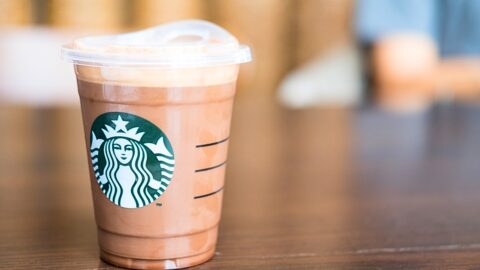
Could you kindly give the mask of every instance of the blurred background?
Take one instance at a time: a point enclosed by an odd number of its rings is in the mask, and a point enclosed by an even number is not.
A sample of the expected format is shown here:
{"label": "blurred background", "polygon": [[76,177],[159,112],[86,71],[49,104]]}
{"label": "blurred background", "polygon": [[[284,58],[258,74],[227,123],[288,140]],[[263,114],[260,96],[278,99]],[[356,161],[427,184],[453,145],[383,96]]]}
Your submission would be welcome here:
{"label": "blurred background", "polygon": [[[140,0],[136,1],[128,0],[0,0],[0,93],[0,101],[5,102],[17,102],[35,105],[76,105],[77,101],[75,83],[71,65],[62,62],[59,57],[59,46],[77,37],[85,35],[124,32],[149,27],[172,20],[194,18],[210,20],[222,26],[233,33],[241,42],[252,46],[255,58],[254,62],[243,67],[239,84],[239,95],[249,95],[274,97],[279,86],[289,72],[305,65],[318,57],[349,46],[353,43],[352,25],[353,0],[312,0],[294,1],[284,0],[247,1],[235,0],[224,1],[216,0]],[[327,101],[335,101],[336,97],[326,94]],[[343,97],[346,93],[338,93]],[[330,80],[334,85],[336,80]]]}
{"label": "blurred background", "polygon": [[72,67],[59,59],[59,47],[74,38],[87,35],[124,32],[149,27],[172,20],[194,18],[210,20],[224,27],[253,49],[255,62],[242,66],[238,95],[274,99],[287,107],[298,108],[321,105],[350,105],[374,103],[398,111],[417,111],[429,106],[434,100],[451,100],[474,101],[478,95],[480,66],[475,59],[480,51],[480,32],[475,27],[480,7],[479,1],[426,0],[419,4],[413,1],[345,0],[227,0],[136,0],[0,0],[0,102],[26,104],[35,106],[58,105],[78,106]]}
{"label": "blurred background", "polygon": [[[168,0],[0,0],[0,208],[2,215],[0,226],[8,237],[30,249],[29,237],[40,243],[56,238],[59,251],[70,237],[77,242],[93,241],[91,232],[81,227],[93,221],[82,125],[73,66],[60,59],[60,46],[80,36],[132,31],[179,19],[207,19],[225,28],[253,49],[254,61],[241,67],[232,131],[227,179],[237,177],[238,181],[230,181],[225,203],[227,208],[238,200],[246,217],[252,207],[265,207],[265,213],[277,208],[277,204],[265,204],[259,192],[295,187],[290,181],[309,181],[321,185],[321,189],[305,189],[298,193],[317,198],[317,190],[341,191],[338,197],[353,198],[353,190],[375,190],[374,185],[405,186],[405,190],[416,190],[416,182],[428,187],[440,184],[424,179],[417,181],[415,174],[422,175],[421,161],[430,155],[451,154],[454,159],[464,155],[462,162],[448,163],[462,172],[465,166],[477,167],[478,138],[480,116],[476,107],[480,94],[480,2],[471,0]],[[354,206],[337,204],[327,220],[341,224],[354,224],[350,219],[343,219]],[[357,168],[363,168],[381,180],[360,188],[352,172]],[[437,110],[430,114],[435,105],[468,104],[468,109]],[[263,180],[255,182],[258,192],[254,193],[242,180],[256,181]],[[233,220],[241,222],[242,214],[226,212]],[[297,170],[308,174],[308,179],[295,179]],[[29,200],[17,195],[19,190],[28,194]],[[289,163],[289,167],[279,168],[281,162]],[[395,169],[381,171],[382,166]],[[367,174],[366,179],[378,179]]]}
{"label": "blurred background", "polygon": [[[241,42],[253,48],[254,62],[242,65],[239,79],[237,101],[244,100],[243,104],[255,104],[262,100],[288,110],[306,108],[342,108],[354,112],[356,108],[376,108],[396,114],[420,114],[428,110],[434,103],[463,103],[476,104],[480,93],[480,28],[476,27],[480,22],[480,1],[456,0],[427,0],[419,2],[414,0],[261,0],[36,0],[0,0],[0,129],[7,138],[19,138],[17,144],[11,144],[8,139],[0,141],[0,166],[14,166],[15,162],[29,160],[48,171],[44,162],[51,162],[53,166],[61,160],[82,165],[80,169],[85,174],[86,166],[82,154],[77,154],[80,144],[73,146],[67,138],[83,141],[78,98],[72,65],[60,59],[60,46],[80,36],[132,31],[179,19],[206,19],[219,24],[234,34]],[[52,150],[39,143],[54,138],[58,147]],[[351,126],[347,117],[343,125]],[[345,139],[352,134],[343,132]]]}

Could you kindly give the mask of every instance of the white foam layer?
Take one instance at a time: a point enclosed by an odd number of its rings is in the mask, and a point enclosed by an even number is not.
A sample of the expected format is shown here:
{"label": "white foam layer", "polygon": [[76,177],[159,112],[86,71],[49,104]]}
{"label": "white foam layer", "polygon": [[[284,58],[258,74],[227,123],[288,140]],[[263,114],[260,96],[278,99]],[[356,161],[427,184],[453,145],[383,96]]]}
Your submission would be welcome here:
{"label": "white foam layer", "polygon": [[184,87],[209,86],[230,83],[236,81],[238,73],[238,65],[219,66],[200,68],[189,68],[175,69],[153,68],[121,67],[110,67],[106,66],[102,67],[78,65],[75,65],[76,74],[78,79],[98,83],[121,85],[151,87]]}

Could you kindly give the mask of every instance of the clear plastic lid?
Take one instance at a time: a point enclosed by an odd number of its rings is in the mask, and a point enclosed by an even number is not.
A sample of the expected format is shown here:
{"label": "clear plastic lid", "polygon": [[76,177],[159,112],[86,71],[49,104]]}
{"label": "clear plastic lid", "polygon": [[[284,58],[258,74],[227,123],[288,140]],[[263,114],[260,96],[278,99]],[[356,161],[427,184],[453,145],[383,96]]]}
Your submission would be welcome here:
{"label": "clear plastic lid", "polygon": [[185,20],[166,24],[136,32],[115,35],[87,37],[76,40],[62,47],[62,57],[67,60],[79,65],[98,66],[112,65],[127,66],[150,66],[170,68],[190,68],[237,64],[251,61],[251,52],[248,46],[240,45],[235,37],[224,29],[210,22],[199,20]]}

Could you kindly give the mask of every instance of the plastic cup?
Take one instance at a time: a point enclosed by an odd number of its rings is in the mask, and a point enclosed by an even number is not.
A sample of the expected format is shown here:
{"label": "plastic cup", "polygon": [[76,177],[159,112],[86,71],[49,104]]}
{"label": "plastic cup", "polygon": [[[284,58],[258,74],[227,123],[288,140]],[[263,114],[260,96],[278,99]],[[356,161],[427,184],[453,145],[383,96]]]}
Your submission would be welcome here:
{"label": "plastic cup", "polygon": [[175,22],[138,32],[119,35],[81,38],[63,47],[62,52],[64,58],[73,62],[76,73],[81,104],[90,172],[91,185],[101,258],[107,262],[122,267],[140,269],[173,269],[193,266],[209,260],[214,254],[221,211],[231,115],[239,64],[250,61],[251,55],[248,47],[240,45],[232,35],[218,26],[205,21],[192,20]]}

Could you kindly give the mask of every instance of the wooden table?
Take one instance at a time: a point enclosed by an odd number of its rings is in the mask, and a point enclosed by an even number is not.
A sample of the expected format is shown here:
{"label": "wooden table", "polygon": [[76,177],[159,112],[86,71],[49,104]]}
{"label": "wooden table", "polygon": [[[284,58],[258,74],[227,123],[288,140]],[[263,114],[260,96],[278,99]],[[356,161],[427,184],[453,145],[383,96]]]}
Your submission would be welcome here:
{"label": "wooden table", "polygon": [[[267,101],[239,99],[236,105],[232,129],[223,215],[217,253],[213,260],[194,269],[479,269],[480,262],[480,109],[472,105],[450,105],[438,106],[427,112],[408,115],[386,113],[374,108],[356,109],[324,108],[301,111],[287,111]],[[95,224],[93,217],[79,109],[32,109],[8,106],[0,106],[0,269],[115,269],[98,259]]]}

